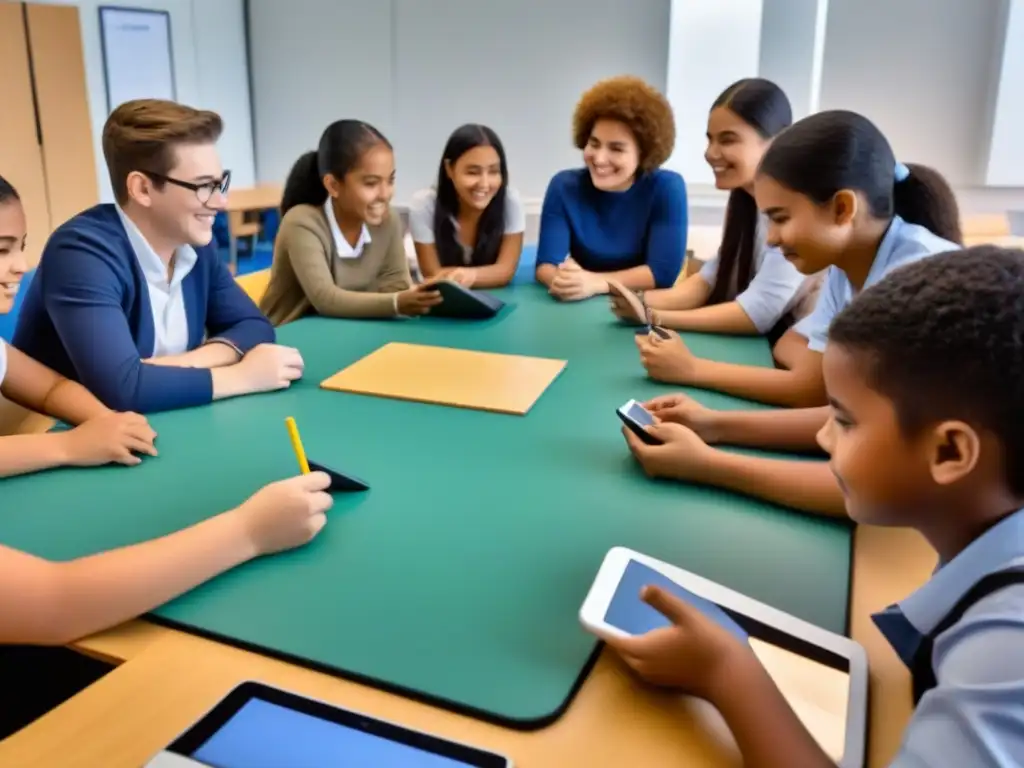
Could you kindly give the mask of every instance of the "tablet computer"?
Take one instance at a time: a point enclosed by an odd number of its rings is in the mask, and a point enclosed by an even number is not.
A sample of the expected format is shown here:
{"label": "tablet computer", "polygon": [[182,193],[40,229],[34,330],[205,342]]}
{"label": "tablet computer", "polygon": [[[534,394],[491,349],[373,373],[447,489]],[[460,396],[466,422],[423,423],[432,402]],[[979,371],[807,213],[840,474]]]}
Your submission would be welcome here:
{"label": "tablet computer", "polygon": [[792,708],[824,751],[843,768],[862,768],[865,758],[867,722],[868,666],[865,650],[855,641],[823,629],[693,573],[627,548],[615,547],[606,556],[580,611],[581,624],[599,637],[637,635],[669,624],[668,620],[639,597],[643,586],[656,585],[683,599],[751,647]]}
{"label": "tablet computer", "polygon": [[385,768],[512,768],[512,762],[503,756],[408,728],[259,683],[250,681],[240,684],[203,717],[146,764],[144,768],[319,768],[362,768],[367,765]]}
{"label": "tablet computer", "polygon": [[444,301],[432,308],[430,314],[434,316],[463,319],[487,319],[495,316],[505,305],[503,301],[487,293],[471,290],[453,281],[447,280],[440,280],[428,285],[439,291]]}

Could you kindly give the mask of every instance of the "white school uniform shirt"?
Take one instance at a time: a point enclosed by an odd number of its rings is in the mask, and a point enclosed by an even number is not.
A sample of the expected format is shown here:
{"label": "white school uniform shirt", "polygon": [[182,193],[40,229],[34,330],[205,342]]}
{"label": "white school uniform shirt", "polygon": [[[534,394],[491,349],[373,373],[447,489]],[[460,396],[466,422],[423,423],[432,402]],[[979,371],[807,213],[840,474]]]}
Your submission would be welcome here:
{"label": "white school uniform shirt", "polygon": [[[337,257],[341,259],[355,259],[360,258],[367,244],[371,242],[371,235],[365,223],[363,223],[360,235],[355,246],[351,245],[343,235],[335,215],[330,197],[329,196],[323,207],[324,214],[327,220],[332,236]],[[399,315],[398,294],[392,294],[393,310],[395,315]]]}
{"label": "white school uniform shirt", "polygon": [[339,259],[355,259],[360,257],[366,245],[371,242],[371,237],[365,222],[363,225],[357,242],[354,247],[346,240],[341,231],[334,212],[330,196],[324,204],[324,211],[334,242],[336,253]]}
{"label": "white school uniform shirt", "polygon": [[[435,187],[417,191],[410,200],[409,219],[409,228],[413,241],[426,244],[435,244],[434,221],[437,195]],[[520,197],[515,189],[507,186],[505,197],[505,223],[503,235],[518,234],[525,232],[525,210]],[[463,251],[463,259],[465,266],[471,263],[472,249],[459,241]],[[457,220],[452,217],[457,240],[459,236],[459,225]]]}
{"label": "white school uniform shirt", "polygon": [[[922,226],[910,224],[897,215],[892,221],[880,244],[863,287],[867,288],[881,280],[896,268],[939,253],[960,250],[960,246],[936,235]],[[820,352],[825,350],[830,325],[835,316],[853,300],[855,291],[845,273],[832,265],[827,271],[814,311],[795,325],[792,329],[807,339],[809,349]]]}
{"label": "white school uniform shirt", "polygon": [[[759,215],[755,235],[753,273],[751,280],[745,290],[737,295],[734,299],[749,317],[760,334],[766,334],[789,312],[794,310],[800,302],[806,282],[815,280],[802,274],[785,258],[780,250],[766,245],[766,218]],[[698,273],[713,289],[717,281],[717,274],[720,257],[717,253],[714,258],[707,261]]]}
{"label": "white school uniform shirt", "polygon": [[181,283],[196,265],[199,256],[189,244],[178,247],[175,252],[173,271],[169,282],[167,276],[167,268],[137,227],[119,206],[115,206],[147,284],[154,325],[154,346],[146,357],[158,357],[178,355],[188,351],[189,328]]}
{"label": "white school uniform shirt", "polygon": [[0,339],[0,384],[2,384],[6,375],[7,365],[7,343]]}

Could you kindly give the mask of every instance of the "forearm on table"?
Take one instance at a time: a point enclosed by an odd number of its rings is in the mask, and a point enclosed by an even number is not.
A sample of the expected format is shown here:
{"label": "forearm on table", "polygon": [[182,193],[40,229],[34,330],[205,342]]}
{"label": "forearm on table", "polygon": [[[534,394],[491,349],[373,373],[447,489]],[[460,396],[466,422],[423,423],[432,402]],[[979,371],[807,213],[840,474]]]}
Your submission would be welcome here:
{"label": "forearm on table", "polygon": [[49,469],[67,464],[68,460],[63,433],[15,435],[0,437],[0,477],[9,477]]}
{"label": "forearm on table", "polygon": [[749,316],[738,303],[735,301],[680,311],[666,310],[657,312],[658,325],[678,330],[711,333],[742,335],[755,335],[760,333]]}
{"label": "forearm on table", "polygon": [[679,284],[669,288],[649,290],[644,293],[644,299],[648,307],[657,310],[667,310],[681,311],[695,309],[704,305],[707,301],[711,292],[711,286],[697,273],[687,278]]}
{"label": "forearm on table", "polygon": [[609,272],[594,273],[606,280],[615,280],[627,288],[634,290],[648,290],[656,288],[656,284],[653,272],[646,264],[627,269]]}
{"label": "forearm on table", "polygon": [[829,418],[829,406],[813,408],[758,410],[713,411],[711,431],[716,443],[776,450],[802,452],[820,452],[816,437]]}
{"label": "forearm on table", "polygon": [[765,458],[738,454],[714,448],[702,466],[699,475],[686,479],[726,489],[806,512],[842,518],[846,517],[844,498],[835,477],[824,460],[794,460]]}
{"label": "forearm on table", "polygon": [[211,369],[237,363],[240,358],[238,352],[232,347],[227,344],[216,342],[209,342],[184,354],[150,358],[144,362],[154,365]]}
{"label": "forearm on table", "polygon": [[725,363],[702,358],[697,364],[684,384],[695,387],[718,391],[746,399],[789,408],[806,408],[824,405],[827,401],[820,374],[816,376],[809,371],[791,370]]}
{"label": "forearm on table", "polygon": [[71,425],[76,426],[90,419],[108,414],[112,411],[83,386],[76,382],[63,378],[46,394],[39,412]]}
{"label": "forearm on table", "polygon": [[20,641],[47,644],[63,644],[146,613],[211,578],[251,558],[256,554],[238,517],[230,512],[161,538],[65,563],[47,565],[50,572],[36,596],[22,598],[39,606],[32,616],[36,620],[25,628],[27,636]]}
{"label": "forearm on table", "polygon": [[108,413],[109,409],[85,387],[64,377],[14,348],[6,347],[8,362],[6,374],[0,387],[0,394],[10,401],[32,411],[76,425],[92,418]]}
{"label": "forearm on table", "polygon": [[724,677],[721,689],[712,702],[719,711],[731,731],[747,768],[827,768],[835,765],[822,750],[789,705],[781,692],[756,657],[750,654]]}
{"label": "forearm on table", "polygon": [[504,287],[511,281],[515,273],[515,267],[500,263],[472,268],[467,268],[474,276],[472,287],[484,289]]}

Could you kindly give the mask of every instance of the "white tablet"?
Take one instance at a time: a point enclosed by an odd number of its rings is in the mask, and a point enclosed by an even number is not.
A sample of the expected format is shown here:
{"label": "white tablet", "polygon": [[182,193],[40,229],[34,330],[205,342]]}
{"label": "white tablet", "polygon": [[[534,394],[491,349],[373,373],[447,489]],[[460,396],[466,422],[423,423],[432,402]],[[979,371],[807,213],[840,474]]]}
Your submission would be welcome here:
{"label": "white tablet", "polygon": [[234,689],[208,713],[146,764],[144,768],[361,768],[368,766],[383,768],[512,768],[512,762],[501,755],[424,733],[255,682],[245,682]]}
{"label": "white tablet", "polygon": [[619,546],[608,553],[580,611],[581,624],[598,636],[638,635],[667,624],[667,620],[639,598],[643,586],[656,585],[686,600],[749,644],[805,726],[827,754],[843,768],[862,768],[865,759],[868,691],[868,665],[865,650],[853,640],[828,631],[695,574],[634,551]]}

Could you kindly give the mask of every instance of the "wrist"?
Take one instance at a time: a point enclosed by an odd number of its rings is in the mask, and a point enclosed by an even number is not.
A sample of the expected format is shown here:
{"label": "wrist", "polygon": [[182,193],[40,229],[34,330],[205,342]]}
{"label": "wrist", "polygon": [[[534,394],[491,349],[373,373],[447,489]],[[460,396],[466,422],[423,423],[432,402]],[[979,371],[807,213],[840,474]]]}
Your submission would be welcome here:
{"label": "wrist", "polygon": [[713,705],[728,719],[727,713],[731,710],[731,703],[751,690],[752,684],[758,677],[767,674],[760,662],[748,645],[730,638],[730,643],[726,647],[717,662],[711,666],[701,696]]}
{"label": "wrist", "polygon": [[247,502],[243,502],[242,504],[217,516],[214,520],[225,528],[225,539],[229,542],[228,549],[232,554],[232,559],[235,564],[240,564],[258,557],[262,554],[257,544],[249,523],[249,513],[246,506]]}
{"label": "wrist", "polygon": [[233,365],[210,369],[213,399],[215,400],[250,393],[252,389],[249,383],[245,364],[244,359]]}
{"label": "wrist", "polygon": [[75,466],[79,464],[81,459],[75,446],[75,440],[71,430],[66,431],[51,433],[51,439],[52,461],[55,465],[66,466]]}

